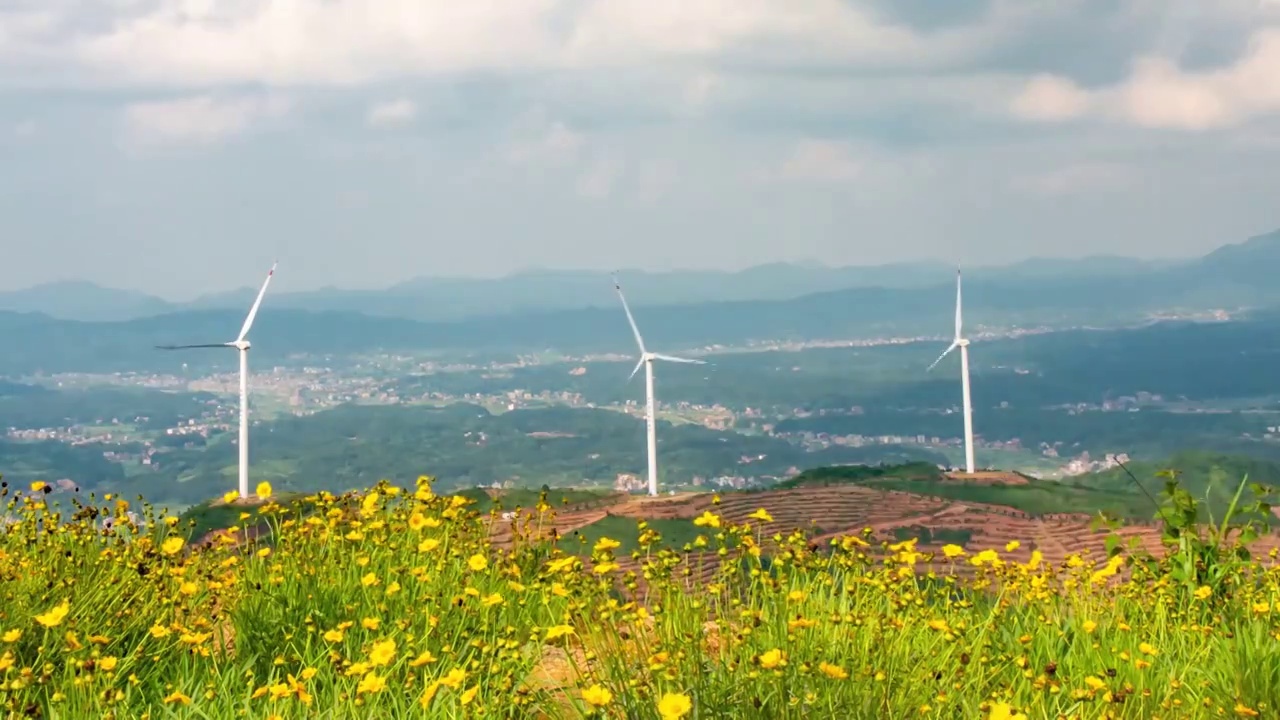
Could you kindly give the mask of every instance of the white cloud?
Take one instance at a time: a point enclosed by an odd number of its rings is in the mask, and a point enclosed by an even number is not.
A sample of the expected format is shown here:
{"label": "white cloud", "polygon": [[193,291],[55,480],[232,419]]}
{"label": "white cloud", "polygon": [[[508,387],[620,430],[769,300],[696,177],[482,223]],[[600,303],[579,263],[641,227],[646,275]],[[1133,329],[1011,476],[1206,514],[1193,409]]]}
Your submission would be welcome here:
{"label": "white cloud", "polygon": [[776,179],[788,182],[822,182],[833,183],[848,182],[858,178],[862,171],[862,164],[854,157],[851,149],[846,143],[833,141],[807,139],[797,143],[781,164],[776,173]]}
{"label": "white cloud", "polygon": [[406,98],[397,99],[376,104],[369,109],[366,120],[369,125],[375,127],[385,127],[405,124],[413,120],[417,114],[417,106],[413,101]]}
{"label": "white cloud", "polygon": [[1123,190],[1131,186],[1138,178],[1137,170],[1130,166],[1117,163],[1098,162],[1094,163],[1082,162],[1068,165],[1045,172],[1017,178],[1011,184],[1013,190],[1036,195],[1055,197],[1078,193],[1094,193]]}
{"label": "white cloud", "polygon": [[1022,119],[1038,121],[1061,121],[1075,118],[1085,113],[1089,108],[1091,101],[1090,94],[1069,80],[1051,75],[1038,75],[1030,80],[1012,102],[1011,109],[1015,116]]}
{"label": "white cloud", "polygon": [[834,0],[596,0],[520,0],[461,2],[446,0],[230,0],[219,2],[187,0],[99,3],[89,9],[79,0],[43,0],[36,9],[0,16],[8,35],[0,45],[0,66],[15,59],[77,74],[101,84],[142,83],[186,88],[241,84],[351,84],[408,76],[437,76],[479,71],[524,71],[532,69],[598,69],[675,60],[748,60],[755,66],[795,67],[803,64],[941,68],[981,51],[1018,24],[1008,20],[1028,14],[1011,2],[998,2],[989,16],[969,27],[921,32],[891,21],[868,4]]}
{"label": "white cloud", "polygon": [[1238,126],[1259,117],[1280,114],[1280,27],[1269,27],[1255,31],[1241,56],[1225,67],[1199,71],[1187,71],[1168,58],[1153,56],[1137,58],[1124,82],[1088,91],[1064,77],[1039,76],[1029,82],[1012,104],[1013,114],[1024,119],[1058,121],[1087,116],[1124,123],[1144,128],[1195,131]]}
{"label": "white cloud", "polygon": [[211,95],[201,95],[170,100],[142,102],[129,105],[124,109],[123,118],[128,140],[138,145],[159,145],[179,143],[210,144],[245,132],[258,120],[283,116],[290,110],[290,102],[284,98],[269,96],[220,97]]}
{"label": "white cloud", "polygon": [[588,167],[577,179],[575,186],[577,193],[585,197],[599,199],[609,197],[624,171],[624,165],[619,159],[612,157],[605,157],[594,160]]}

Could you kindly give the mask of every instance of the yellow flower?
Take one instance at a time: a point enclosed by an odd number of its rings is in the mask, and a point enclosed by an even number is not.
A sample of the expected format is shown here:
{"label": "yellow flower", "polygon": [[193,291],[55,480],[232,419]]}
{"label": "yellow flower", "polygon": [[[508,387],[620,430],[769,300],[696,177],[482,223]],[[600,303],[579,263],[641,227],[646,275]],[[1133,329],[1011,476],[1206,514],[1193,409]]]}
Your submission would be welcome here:
{"label": "yellow flower", "polygon": [[47,612],[35,616],[35,620],[42,626],[51,628],[60,625],[69,613],[69,601],[64,601]]}
{"label": "yellow flower", "polygon": [[174,555],[181,551],[185,544],[183,538],[179,536],[170,536],[163,541],[161,545],[161,550],[163,554],[170,556]]}
{"label": "yellow flower", "polygon": [[484,570],[488,567],[488,561],[485,555],[477,553],[472,555],[468,560],[468,567],[475,572],[480,572]]}
{"label": "yellow flower", "polygon": [[32,492],[40,492],[44,490],[48,486],[46,482],[40,481],[35,481],[30,484],[30,488]]}
{"label": "yellow flower", "polygon": [[1194,597],[1199,600],[1207,600],[1213,593],[1212,588],[1206,585],[1204,586],[1200,586],[1194,593]]}
{"label": "yellow flower", "polygon": [[162,700],[166,704],[174,704],[189,705],[191,702],[191,698],[179,691],[175,691]]}
{"label": "yellow flower", "polygon": [[1096,629],[1099,625],[1094,621],[1090,620],[1086,620],[1082,625],[1084,632],[1088,634],[1092,634]]}
{"label": "yellow flower", "polygon": [[380,581],[373,572],[365,574],[361,579],[361,584],[366,587],[377,585]]}
{"label": "yellow flower", "polygon": [[1010,705],[1002,702],[991,704],[988,720],[1027,720],[1027,715],[1020,713],[1014,713]]}
{"label": "yellow flower", "polygon": [[607,689],[597,684],[595,684],[581,692],[581,696],[583,701],[596,708],[603,707],[609,704],[613,698],[613,694]]}
{"label": "yellow flower", "polygon": [[483,607],[491,607],[502,604],[504,603],[504,599],[500,593],[493,593],[483,598],[482,603]]}
{"label": "yellow flower", "polygon": [[678,720],[688,714],[692,709],[692,704],[690,699],[687,695],[675,693],[667,693],[662,697],[658,703],[658,711],[663,720]]}
{"label": "yellow flower", "polygon": [[239,494],[238,490],[231,490],[223,495],[223,502],[229,504],[234,502],[239,498]]}
{"label": "yellow flower", "polygon": [[98,662],[98,667],[104,671],[112,671],[117,667],[118,661],[116,657],[110,656],[101,658]]}
{"label": "yellow flower", "polygon": [[15,643],[21,638],[22,632],[20,629],[13,629],[4,633],[2,637],[0,637],[5,643]]}
{"label": "yellow flower", "polygon": [[965,554],[964,550],[961,546],[954,544],[947,544],[941,548],[946,558],[953,558],[961,556]]}
{"label": "yellow flower", "polygon": [[464,706],[469,704],[476,696],[479,689],[477,684],[462,693],[459,698],[460,704]]}
{"label": "yellow flower", "polygon": [[270,483],[266,481],[262,481],[256,487],[256,494],[259,500],[264,501],[268,500],[271,496],[273,491]]}
{"label": "yellow flower", "polygon": [[357,694],[375,694],[385,689],[387,683],[385,678],[370,671],[362,677],[357,687]]}
{"label": "yellow flower", "polygon": [[1257,711],[1238,702],[1233,709],[1236,714],[1242,717],[1258,717],[1260,713]]}
{"label": "yellow flower", "polygon": [[550,642],[555,640],[575,633],[574,627],[568,625],[559,625],[548,628],[546,632],[545,642]]}
{"label": "yellow flower", "polygon": [[394,639],[387,639],[387,640],[375,643],[369,653],[369,661],[374,666],[381,666],[389,664],[395,657],[396,653],[396,644]]}
{"label": "yellow flower", "polygon": [[592,551],[597,553],[612,550],[619,548],[622,545],[617,541],[607,537],[601,537],[595,544]]}
{"label": "yellow flower", "polygon": [[1008,552],[1012,552],[1018,549],[1021,545],[1020,541],[1016,540],[1012,540],[1005,544],[1005,550]]}
{"label": "yellow flower", "polygon": [[367,617],[362,619],[361,624],[363,628],[373,631],[378,629],[380,625],[380,618],[374,617]]}
{"label": "yellow flower", "polygon": [[1146,655],[1153,656],[1158,655],[1158,650],[1153,646],[1144,642],[1139,644],[1139,651]]}
{"label": "yellow flower", "polygon": [[749,518],[759,520],[763,522],[773,522],[773,517],[763,508],[759,508],[750,515]]}
{"label": "yellow flower", "polygon": [[839,666],[822,661],[819,665],[819,671],[823,674],[832,679],[839,680],[847,679],[849,676],[847,671],[843,668]]}
{"label": "yellow flower", "polygon": [[704,512],[694,520],[695,526],[703,527],[704,526],[715,528],[721,527],[721,521],[720,517],[712,513],[709,510]]}
{"label": "yellow flower", "polygon": [[780,650],[775,648],[767,651],[759,656],[759,663],[762,668],[767,669],[774,669],[786,664],[786,659],[785,654]]}
{"label": "yellow flower", "polygon": [[331,629],[324,633],[323,637],[327,642],[334,643],[338,643],[343,641],[345,636],[341,630]]}
{"label": "yellow flower", "polygon": [[1105,682],[1094,676],[1087,676],[1084,681],[1089,688],[1096,691],[1105,688],[1106,686]]}

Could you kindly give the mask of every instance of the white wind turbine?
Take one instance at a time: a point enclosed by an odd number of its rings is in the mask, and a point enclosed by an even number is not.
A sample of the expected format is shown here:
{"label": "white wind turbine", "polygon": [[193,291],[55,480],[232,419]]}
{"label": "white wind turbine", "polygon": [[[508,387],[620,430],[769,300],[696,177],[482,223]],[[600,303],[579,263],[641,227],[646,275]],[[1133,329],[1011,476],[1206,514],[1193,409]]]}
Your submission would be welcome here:
{"label": "white wind turbine", "polygon": [[248,412],[248,354],[251,344],[246,338],[261,304],[277,265],[273,264],[245,320],[238,337],[232,342],[209,344],[175,345],[156,346],[164,350],[178,350],[202,348],[235,348],[239,353],[240,378],[239,457],[239,477],[238,490],[241,498],[249,498],[248,461],[248,433],[249,429]]}
{"label": "white wind turbine", "polygon": [[692,364],[705,364],[704,361],[677,357],[658,353],[653,353],[646,350],[643,340],[624,296],[616,275],[613,282],[640,350],[640,358],[628,379],[628,383],[643,366],[645,370],[648,476],[649,496],[657,496],[658,490],[655,401],[653,364],[655,360]]}
{"label": "white wind turbine", "polygon": [[971,399],[968,350],[969,340],[963,337],[962,324],[961,274],[957,269],[957,283],[955,321],[955,335],[952,343],[927,370],[931,370],[954,349],[959,348],[961,361],[966,472],[971,474],[975,471]]}

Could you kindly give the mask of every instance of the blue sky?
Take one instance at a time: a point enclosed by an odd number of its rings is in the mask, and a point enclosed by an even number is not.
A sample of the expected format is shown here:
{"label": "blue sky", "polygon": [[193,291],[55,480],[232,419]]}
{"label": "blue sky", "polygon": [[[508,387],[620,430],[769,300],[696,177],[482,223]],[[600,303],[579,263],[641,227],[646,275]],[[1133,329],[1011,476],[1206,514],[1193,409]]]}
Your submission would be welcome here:
{"label": "blue sky", "polygon": [[254,283],[277,255],[279,288],[378,287],[421,275],[498,275],[524,268],[738,268],[782,259],[860,265],[927,258],[978,264],[1102,253],[1185,257],[1280,226],[1275,167],[1280,166],[1280,0],[1053,0],[470,0],[8,0],[0,9],[0,290],[77,277],[177,298]]}

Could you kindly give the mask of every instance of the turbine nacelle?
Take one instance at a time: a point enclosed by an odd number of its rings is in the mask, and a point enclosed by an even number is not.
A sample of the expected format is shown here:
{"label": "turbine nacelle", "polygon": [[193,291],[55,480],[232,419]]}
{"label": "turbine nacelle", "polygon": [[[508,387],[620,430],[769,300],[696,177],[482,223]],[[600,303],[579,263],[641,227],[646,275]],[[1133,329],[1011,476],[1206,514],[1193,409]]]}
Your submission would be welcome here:
{"label": "turbine nacelle", "polygon": [[251,347],[250,341],[243,339],[228,343],[227,345],[240,351],[248,351]]}

